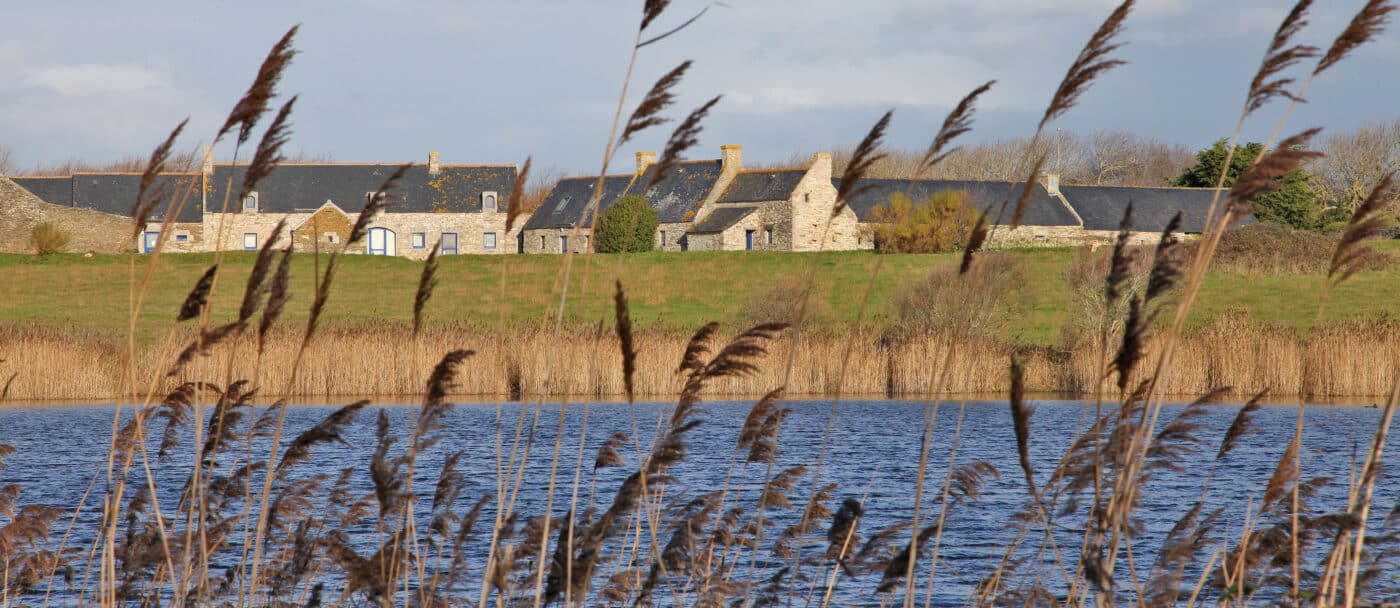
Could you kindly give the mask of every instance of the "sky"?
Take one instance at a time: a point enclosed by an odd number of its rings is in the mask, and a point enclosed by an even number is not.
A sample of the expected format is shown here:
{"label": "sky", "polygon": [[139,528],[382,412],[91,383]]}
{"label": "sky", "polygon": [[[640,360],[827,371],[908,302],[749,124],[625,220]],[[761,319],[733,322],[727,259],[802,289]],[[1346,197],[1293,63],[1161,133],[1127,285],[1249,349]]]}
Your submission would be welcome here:
{"label": "sky", "polygon": [[[204,146],[251,81],[266,52],[291,25],[301,24],[296,56],[279,89],[298,96],[288,150],[343,161],[422,162],[433,149],[448,163],[521,163],[526,158],[567,175],[598,172],[640,19],[642,0],[201,0],[141,1],[0,0],[0,22],[9,26],[0,42],[0,141],[19,168],[71,159],[98,161],[148,153],[178,122],[191,118],[180,148]],[[623,117],[659,76],[686,59],[694,60],[669,114],[678,119],[711,97],[722,94],[690,158],[717,158],[720,144],[742,144],[746,162],[774,162],[858,142],[885,110],[895,110],[887,141],[891,147],[923,149],[959,98],[988,79],[998,81],[979,106],[974,129],[961,143],[1030,136],[1069,63],[1117,2],[1108,0],[674,0],[651,30],[664,31],[709,7],[698,22],[639,52]],[[1293,3],[1286,0],[1141,0],[1128,20],[1119,57],[1130,62],[1099,79],[1075,108],[1051,127],[1082,134],[1102,129],[1125,130],[1199,148],[1233,132],[1247,85],[1277,24]],[[1400,117],[1400,34],[1389,32],[1316,80],[1305,103],[1289,119],[1288,133],[1319,125],[1332,133]],[[1365,0],[1318,2],[1301,40],[1325,48]],[[626,173],[634,151],[661,149],[675,122],[639,135],[615,154],[612,167]],[[1249,139],[1265,140],[1284,107],[1277,105],[1256,113],[1245,130]],[[233,150],[224,144],[216,154],[227,159]]]}

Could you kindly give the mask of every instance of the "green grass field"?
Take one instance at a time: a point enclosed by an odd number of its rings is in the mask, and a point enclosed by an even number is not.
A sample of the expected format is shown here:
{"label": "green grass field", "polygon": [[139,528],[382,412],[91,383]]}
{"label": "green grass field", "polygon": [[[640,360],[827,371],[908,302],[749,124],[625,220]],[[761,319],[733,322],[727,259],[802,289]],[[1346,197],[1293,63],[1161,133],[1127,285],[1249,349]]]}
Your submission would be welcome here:
{"label": "green grass field", "polygon": [[[880,256],[866,251],[811,254],[748,252],[688,252],[593,256],[587,273],[585,257],[575,257],[567,316],[570,322],[592,324],[612,315],[612,280],[620,277],[630,297],[633,317],[639,326],[689,331],[710,320],[733,320],[753,293],[761,293],[786,277],[801,278],[817,263],[816,296],[825,299],[837,321],[853,321],[878,261],[883,260],[881,273],[875,282],[867,318],[878,324],[889,317],[888,299],[902,285],[923,279],[933,267],[956,261],[957,254]],[[0,323],[59,326],[124,334],[128,318],[131,257],[59,255],[46,258],[9,254],[0,257]],[[439,285],[429,306],[430,323],[494,326],[503,310],[509,325],[540,323],[557,299],[563,256],[452,256],[441,259]],[[326,321],[332,323],[409,322],[422,264],[402,259],[346,255],[336,279]],[[1247,310],[1259,321],[1302,327],[1311,326],[1324,281],[1321,275],[1268,276],[1213,273],[1204,287],[1192,321],[1196,324],[1228,311]],[[1068,295],[1062,272],[1075,254],[1069,249],[1014,251],[1028,261],[1026,288],[1034,304],[1013,324],[1012,337],[1029,344],[1054,343],[1067,320]],[[136,332],[143,340],[170,326],[185,294],[214,259],[214,254],[166,254],[157,263]],[[1360,273],[1333,295],[1327,309],[1329,320],[1400,313],[1400,266],[1388,270]],[[232,318],[255,255],[238,251],[225,257],[226,271],[212,298],[219,318]],[[312,255],[294,257],[294,299],[285,316],[290,322],[304,321],[313,291]],[[137,282],[145,270],[148,257],[134,257]],[[1384,242],[1376,246],[1400,252],[1400,242]],[[500,298],[500,276],[506,274],[505,299]]]}

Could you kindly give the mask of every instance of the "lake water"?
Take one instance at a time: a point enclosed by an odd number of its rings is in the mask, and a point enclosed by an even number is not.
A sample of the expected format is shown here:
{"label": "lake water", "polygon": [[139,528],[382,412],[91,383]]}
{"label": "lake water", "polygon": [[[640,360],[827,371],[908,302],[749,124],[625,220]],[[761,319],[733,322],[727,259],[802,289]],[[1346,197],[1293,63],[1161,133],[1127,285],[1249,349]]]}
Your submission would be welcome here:
{"label": "lake water", "polygon": [[[1011,534],[1008,517],[1026,505],[1027,493],[1018,461],[1008,408],[1004,401],[967,402],[956,462],[987,461],[1000,471],[975,502],[952,509],[946,523],[932,605],[962,605],[977,582],[995,564]],[[924,406],[917,402],[877,400],[840,403],[833,426],[821,482],[839,484],[830,505],[833,511],[846,496],[864,500],[867,513],[859,528],[863,536],[911,517]],[[0,474],[0,485],[20,484],[23,504],[39,503],[72,510],[104,463],[113,423],[112,406],[0,409],[0,443],[16,447]],[[1296,408],[1271,405],[1258,412],[1255,429],[1219,467],[1207,507],[1229,506],[1221,533],[1237,539],[1245,505],[1257,500],[1294,431]],[[1377,409],[1313,406],[1305,413],[1303,477],[1335,476],[1313,501],[1318,510],[1340,511],[1354,458],[1363,458],[1381,413]],[[445,454],[461,449],[466,486],[455,507],[460,513],[495,488],[497,414],[495,405],[460,405],[446,417],[446,439],[421,457],[414,486],[430,495]],[[1147,530],[1132,545],[1140,561],[1154,555],[1165,531],[1198,499],[1205,473],[1238,406],[1213,406],[1203,423],[1201,452],[1180,460],[1184,472],[1159,474],[1150,481],[1139,515]],[[668,491],[690,497],[725,486],[738,431],[753,402],[704,402],[702,426],[692,431],[689,458],[670,472],[676,480]],[[1073,401],[1041,401],[1033,418],[1030,448],[1040,484],[1092,414],[1090,404]],[[348,445],[317,445],[313,462],[298,469],[298,476],[358,467],[357,492],[373,492],[367,468],[375,447],[375,406],[363,411],[344,437]],[[816,463],[831,410],[830,400],[789,402],[792,412],[783,427],[776,469]],[[516,511],[536,516],[544,511],[561,405],[543,405]],[[580,501],[587,501],[592,467],[600,443],[615,431],[632,434],[633,414],[626,404],[593,404],[588,407]],[[553,513],[557,519],[567,512],[585,417],[584,406],[570,404],[564,417]],[[961,404],[944,403],[939,410],[922,512],[936,512]],[[171,514],[192,459],[189,434],[173,460],[154,464],[163,508]],[[873,590],[879,575],[840,579],[836,596],[840,605],[879,605]],[[752,504],[767,471],[762,464],[734,467],[731,484],[740,502]],[[105,481],[99,480],[68,545],[86,549],[92,540]],[[629,465],[598,471],[596,502],[606,505],[622,479],[636,466],[633,446],[621,450]],[[1382,477],[1375,493],[1373,527],[1400,497],[1400,474]],[[287,413],[287,441],[334,410],[330,407],[295,407]],[[791,492],[796,509],[770,511],[780,525],[766,536],[793,522],[813,483],[809,474]],[[1071,516],[1057,536],[1072,570],[1083,516]],[[636,424],[643,441],[649,440],[666,404],[636,405]],[[406,434],[413,407],[383,406],[399,435]],[[508,445],[521,405],[504,405]],[[1396,463],[1400,448],[1392,434],[1384,462]],[[781,564],[760,550],[759,569]],[[60,601],[73,601],[72,589],[59,584]],[[152,454],[162,428],[150,429]],[[471,580],[479,580],[481,564],[472,564]],[[490,524],[482,524],[477,536],[489,535]],[[806,602],[805,584],[794,603]],[[665,606],[670,597],[658,592],[657,602]],[[419,504],[425,512],[431,495]],[[482,522],[494,515],[489,507]]]}

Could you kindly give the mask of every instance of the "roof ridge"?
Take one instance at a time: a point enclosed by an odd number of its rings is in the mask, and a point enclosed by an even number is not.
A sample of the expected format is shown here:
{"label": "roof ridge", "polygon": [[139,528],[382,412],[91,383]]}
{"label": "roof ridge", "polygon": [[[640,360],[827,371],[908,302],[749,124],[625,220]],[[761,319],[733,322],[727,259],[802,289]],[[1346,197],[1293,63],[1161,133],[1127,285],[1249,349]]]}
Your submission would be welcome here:
{"label": "roof ridge", "polygon": [[752,169],[744,169],[739,171],[738,174],[763,173],[794,172],[799,171],[805,172],[811,169],[807,167],[789,167],[787,168]]}
{"label": "roof ridge", "polygon": [[[1108,185],[1072,184],[1062,184],[1061,188],[1106,188],[1139,189],[1174,190],[1179,191],[1214,191],[1216,188],[1208,187],[1195,187],[1161,186],[1128,185],[1114,184]],[[1222,190],[1228,190],[1227,187]]]}

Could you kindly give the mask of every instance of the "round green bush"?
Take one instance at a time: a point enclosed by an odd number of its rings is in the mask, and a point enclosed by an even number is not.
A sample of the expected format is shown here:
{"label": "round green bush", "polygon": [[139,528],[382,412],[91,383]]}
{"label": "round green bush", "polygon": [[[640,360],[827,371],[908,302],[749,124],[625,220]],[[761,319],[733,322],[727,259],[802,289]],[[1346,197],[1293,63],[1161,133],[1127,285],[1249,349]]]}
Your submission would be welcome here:
{"label": "round green bush", "polygon": [[596,251],[603,253],[630,253],[650,251],[654,248],[654,240],[658,225],[657,212],[640,196],[625,196],[620,198],[600,214],[593,232]]}

